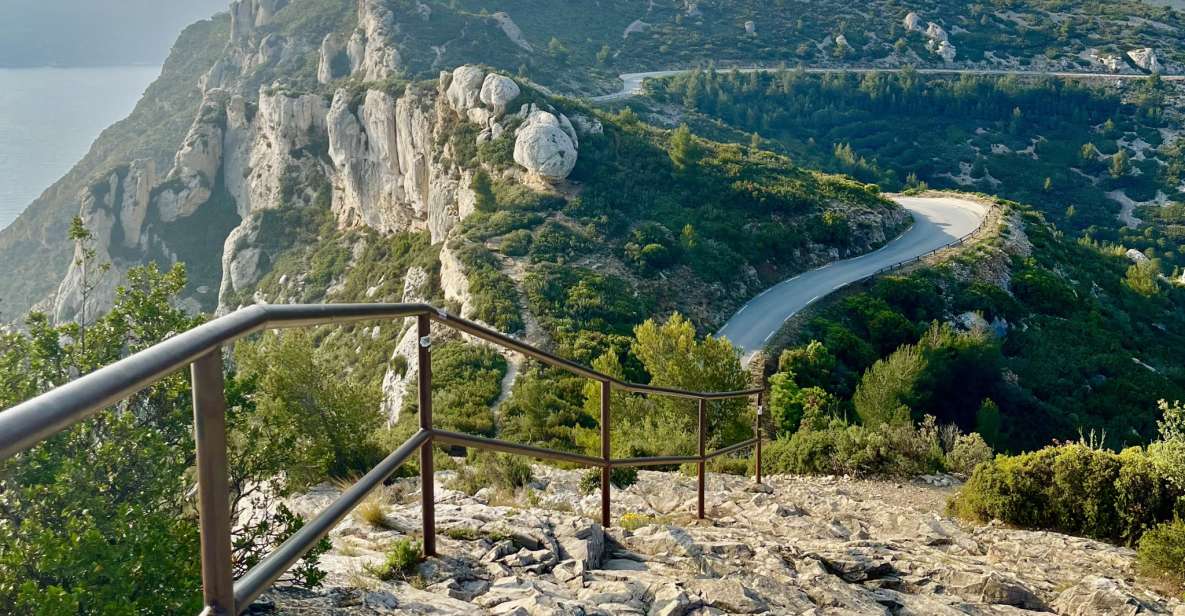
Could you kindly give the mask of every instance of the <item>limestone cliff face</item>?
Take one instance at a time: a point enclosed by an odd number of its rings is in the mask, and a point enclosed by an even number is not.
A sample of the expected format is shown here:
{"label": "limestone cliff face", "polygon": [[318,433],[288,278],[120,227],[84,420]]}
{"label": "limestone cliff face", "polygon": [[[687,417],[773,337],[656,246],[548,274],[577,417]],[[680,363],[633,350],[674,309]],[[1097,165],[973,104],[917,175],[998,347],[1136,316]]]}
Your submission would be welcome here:
{"label": "limestone cliff face", "polygon": [[[227,227],[211,240],[222,275],[197,285],[217,290],[217,297],[196,297],[192,308],[230,310],[252,299],[246,295],[266,273],[277,254],[290,247],[269,234],[260,221],[266,211],[281,207],[302,208],[328,204],[340,227],[367,227],[380,232],[428,231],[434,243],[445,241],[459,221],[473,211],[476,198],[470,187],[473,171],[460,162],[449,141],[462,124],[475,125],[478,142],[489,141],[517,127],[516,157],[524,171],[556,182],[564,178],[575,163],[579,139],[571,121],[561,113],[530,104],[510,113],[521,96],[520,86],[507,77],[466,66],[442,74],[437,83],[413,84],[397,95],[377,88],[358,93],[341,88],[329,99],[320,94],[289,94],[274,86],[262,87],[254,99],[224,88],[208,88],[199,111],[168,172],[160,178],[149,161],[138,161],[97,182],[83,194],[81,216],[95,235],[96,262],[110,263],[119,275],[134,265],[152,260],[167,264],[183,258],[180,247],[213,218]],[[53,310],[59,321],[74,318],[81,313],[82,266],[75,264],[61,283]],[[113,284],[88,291],[88,311],[101,311],[113,300]],[[258,2],[251,4],[257,16],[277,5]],[[465,278],[458,261],[450,272],[457,281]],[[243,25],[244,37],[252,31]]]}
{"label": "limestone cliff face", "polygon": [[334,188],[333,207],[335,214],[344,225],[363,225],[385,232],[413,229],[428,229],[434,242],[442,241],[474,199],[468,188],[471,173],[452,164],[437,145],[448,126],[447,109],[438,105],[438,91],[411,87],[404,95],[396,99],[379,90],[369,90],[355,110],[350,109],[350,94],[344,90],[337,91],[328,116],[329,155],[338,173]]}

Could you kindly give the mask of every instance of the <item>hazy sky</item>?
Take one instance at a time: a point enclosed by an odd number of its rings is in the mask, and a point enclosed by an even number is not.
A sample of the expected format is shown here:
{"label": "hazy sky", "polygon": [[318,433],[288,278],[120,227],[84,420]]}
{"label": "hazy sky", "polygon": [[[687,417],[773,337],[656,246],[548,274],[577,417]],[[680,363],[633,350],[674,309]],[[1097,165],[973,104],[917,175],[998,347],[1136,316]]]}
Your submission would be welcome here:
{"label": "hazy sky", "polygon": [[152,63],[161,64],[178,33],[188,24],[227,9],[230,0],[0,0],[0,66],[84,66]]}

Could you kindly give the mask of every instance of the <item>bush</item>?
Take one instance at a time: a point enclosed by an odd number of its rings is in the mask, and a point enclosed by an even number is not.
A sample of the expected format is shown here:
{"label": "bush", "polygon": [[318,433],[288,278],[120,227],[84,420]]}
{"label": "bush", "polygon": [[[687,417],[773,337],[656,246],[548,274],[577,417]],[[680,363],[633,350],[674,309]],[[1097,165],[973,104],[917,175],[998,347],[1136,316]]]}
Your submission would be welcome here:
{"label": "bush", "polygon": [[490,487],[501,493],[512,493],[519,488],[524,487],[533,480],[533,473],[529,463],[516,456],[502,453],[480,453],[475,451],[470,453],[466,465],[460,468],[456,477],[446,487],[473,495],[483,488]]}
{"label": "bush", "polygon": [[977,467],[968,482],[950,504],[951,511],[963,517],[983,521],[998,519],[1018,526],[1051,530],[1130,544],[1134,544],[1146,530],[1172,518],[1174,505],[1183,493],[1174,486],[1140,448],[1132,448],[1118,454],[1079,443],[1046,448],[1036,452],[1014,456],[1000,456]]}
{"label": "bush", "polygon": [[510,256],[526,256],[532,247],[532,235],[530,231],[523,229],[517,229],[504,236],[499,244],[499,248],[503,254]]}
{"label": "bush", "polygon": [[[624,489],[636,483],[638,475],[637,469],[633,467],[616,467],[611,470],[610,483],[613,488]],[[600,490],[601,470],[597,468],[589,469],[582,475],[579,486],[581,493],[591,494]]]}
{"label": "bush", "polygon": [[402,538],[395,542],[388,553],[386,559],[380,565],[368,567],[368,572],[385,581],[408,578],[415,568],[423,559],[422,545],[419,541],[408,538]]}
{"label": "bush", "polygon": [[1145,533],[1140,540],[1137,555],[1140,566],[1146,573],[1163,578],[1178,586],[1185,585],[1185,520],[1176,519],[1171,522],[1161,524]]}
{"label": "bush", "polygon": [[909,424],[883,424],[873,427],[850,425],[839,419],[834,419],[823,430],[803,429],[788,438],[780,438],[772,442],[764,451],[767,471],[771,473],[826,474],[864,476],[897,476],[908,477],[944,469],[943,455],[933,418],[929,418],[919,428]]}
{"label": "bush", "polygon": [[959,437],[951,451],[946,456],[946,465],[948,470],[966,475],[970,475],[979,464],[992,459],[992,451],[982,436],[976,432]]}

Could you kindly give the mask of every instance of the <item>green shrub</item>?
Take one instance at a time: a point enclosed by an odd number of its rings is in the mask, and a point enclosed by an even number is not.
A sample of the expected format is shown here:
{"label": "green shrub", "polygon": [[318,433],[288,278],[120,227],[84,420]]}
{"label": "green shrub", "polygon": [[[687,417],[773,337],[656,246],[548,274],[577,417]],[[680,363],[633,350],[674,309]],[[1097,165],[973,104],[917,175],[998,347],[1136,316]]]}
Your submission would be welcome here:
{"label": "green shrub", "polygon": [[513,493],[519,488],[524,487],[533,480],[533,473],[530,464],[519,457],[502,453],[488,453],[471,451],[466,464],[459,469],[456,477],[449,482],[448,488],[472,495],[484,488],[489,487],[500,493]]}
{"label": "green shrub", "polygon": [[[636,483],[638,476],[637,468],[631,467],[616,467],[611,470],[610,483],[613,488],[623,489]],[[579,486],[581,493],[591,494],[600,490],[601,470],[597,468],[589,469],[582,475]]]}
{"label": "green shrub", "polygon": [[972,433],[959,437],[951,451],[947,453],[946,458],[948,470],[966,475],[970,475],[979,464],[992,459],[992,450],[979,433]]}
{"label": "green shrub", "polygon": [[419,541],[408,538],[401,538],[393,544],[387,554],[386,558],[381,564],[367,568],[368,572],[385,581],[396,580],[406,580],[423,559],[422,545]]}
{"label": "green shrub", "polygon": [[865,476],[895,476],[908,477],[944,469],[943,454],[933,418],[929,418],[919,428],[909,424],[882,424],[875,427],[851,425],[840,419],[834,419],[823,429],[803,429],[789,437],[780,438],[772,442],[764,451],[766,470],[771,473],[826,474]]}
{"label": "green shrub", "polygon": [[1139,563],[1146,573],[1163,578],[1179,586],[1185,585],[1185,520],[1176,519],[1171,522],[1161,524],[1145,533],[1140,540],[1137,553]]}
{"label": "green shrub", "polygon": [[1172,517],[1174,505],[1183,493],[1174,486],[1140,448],[1132,448],[1118,454],[1079,443],[1054,447],[1016,456],[1000,456],[977,467],[968,482],[950,504],[951,511],[960,516],[981,521],[996,519],[1019,526],[1051,530],[1130,544],[1134,544],[1146,530]]}
{"label": "green shrub", "polygon": [[526,256],[532,247],[532,236],[531,232],[524,229],[517,229],[504,236],[499,244],[499,248],[502,253],[509,256]]}

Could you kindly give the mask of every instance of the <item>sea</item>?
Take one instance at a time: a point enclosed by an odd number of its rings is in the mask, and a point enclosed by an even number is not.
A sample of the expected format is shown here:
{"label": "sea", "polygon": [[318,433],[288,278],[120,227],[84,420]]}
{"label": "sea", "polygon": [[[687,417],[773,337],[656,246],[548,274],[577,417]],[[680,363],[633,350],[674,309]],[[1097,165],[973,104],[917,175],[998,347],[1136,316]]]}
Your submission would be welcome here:
{"label": "sea", "polygon": [[103,129],[128,115],[147,87],[160,73],[160,66],[115,66],[90,68],[0,68],[0,229],[8,226],[30,203],[81,159]]}

